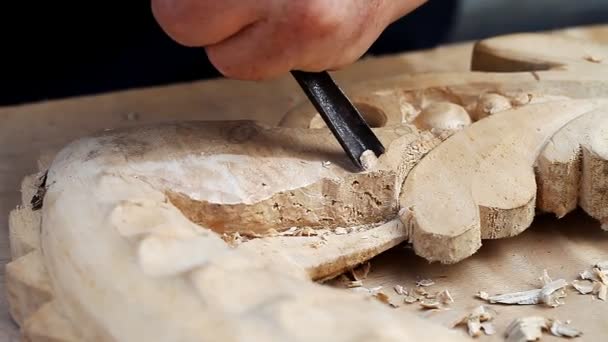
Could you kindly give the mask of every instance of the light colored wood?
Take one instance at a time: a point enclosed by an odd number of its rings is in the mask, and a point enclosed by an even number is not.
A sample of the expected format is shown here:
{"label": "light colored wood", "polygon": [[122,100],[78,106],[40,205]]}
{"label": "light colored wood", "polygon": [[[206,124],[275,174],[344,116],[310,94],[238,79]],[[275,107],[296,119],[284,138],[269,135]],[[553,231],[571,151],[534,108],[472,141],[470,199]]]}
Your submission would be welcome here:
{"label": "light colored wood", "polygon": [[[522,248],[514,247],[514,249],[520,249]],[[48,329],[50,327],[47,326],[46,328]],[[522,244],[523,245],[526,243]],[[520,239],[519,241],[521,241]],[[38,326],[40,326],[39,324]],[[41,331],[40,329],[39,331]],[[254,241],[255,241],[255,240],[254,239]],[[44,329],[43,328],[43,330],[44,330]],[[48,331],[48,330],[47,329],[47,331]],[[39,336],[39,335],[38,334],[38,336]]]}

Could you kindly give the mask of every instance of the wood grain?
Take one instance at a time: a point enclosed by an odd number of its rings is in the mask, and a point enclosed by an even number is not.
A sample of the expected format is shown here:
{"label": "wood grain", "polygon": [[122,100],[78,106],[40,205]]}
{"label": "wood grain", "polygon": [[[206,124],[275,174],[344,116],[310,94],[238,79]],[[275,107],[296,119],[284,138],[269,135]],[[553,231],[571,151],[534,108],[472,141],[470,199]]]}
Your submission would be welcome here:
{"label": "wood grain", "polygon": [[[37,158],[46,151],[54,152],[70,140],[104,129],[129,126],[137,124],[188,119],[214,119],[200,117],[199,113],[226,112],[222,119],[252,118],[275,124],[282,114],[303,99],[289,78],[266,84],[254,84],[226,81],[214,81],[130,91],[112,94],[34,104],[0,109],[0,145],[4,147],[0,151],[0,216],[3,220],[0,224],[0,259],[6,262],[10,256],[6,230],[7,214],[19,201],[18,185],[22,178],[36,169]],[[585,240],[600,243],[605,241],[598,238],[599,231],[591,220],[573,219],[560,222],[544,221],[546,228],[538,228],[541,235],[537,236],[530,232],[514,240],[519,243],[500,249],[500,255],[518,255],[515,251],[528,250],[526,257],[516,257],[522,263],[539,256],[547,241],[547,235],[558,239],[551,244],[567,250],[569,263],[565,266],[548,256],[546,264],[551,270],[566,266],[569,274],[582,267],[587,267],[589,256],[596,256],[586,246]],[[451,48],[442,48],[437,50],[362,62],[338,74],[338,80],[344,84],[354,84],[361,81],[407,72],[426,71],[458,71],[467,69],[471,45],[467,44]],[[484,247],[473,268],[491,270],[502,270],[510,264],[503,259],[497,259],[489,247]],[[5,299],[3,295],[0,304],[0,340],[17,340],[16,328],[8,317]],[[416,270],[422,270],[415,267],[401,279],[391,279],[378,268],[369,279],[369,283],[380,282],[389,285],[417,277]],[[568,30],[567,34],[597,40],[607,40],[602,28],[593,28],[593,34],[585,35],[585,29]],[[380,265],[386,264],[387,272],[393,272],[394,262],[385,260],[403,260],[404,256],[387,255],[380,258]],[[501,286],[531,285],[531,281],[523,277],[515,283]],[[590,321],[589,332],[602,332],[602,327]],[[578,230],[572,234],[547,234],[555,229],[571,231]],[[533,280],[541,266],[527,262],[528,268],[534,269]],[[589,303],[580,298],[580,308],[587,308]],[[488,284],[502,284],[495,279],[488,278]],[[490,263],[481,260],[481,255],[491,259]],[[400,267],[400,272],[391,273],[400,277],[404,269]],[[581,230],[592,235],[579,234]],[[527,245],[538,247],[531,249]]]}

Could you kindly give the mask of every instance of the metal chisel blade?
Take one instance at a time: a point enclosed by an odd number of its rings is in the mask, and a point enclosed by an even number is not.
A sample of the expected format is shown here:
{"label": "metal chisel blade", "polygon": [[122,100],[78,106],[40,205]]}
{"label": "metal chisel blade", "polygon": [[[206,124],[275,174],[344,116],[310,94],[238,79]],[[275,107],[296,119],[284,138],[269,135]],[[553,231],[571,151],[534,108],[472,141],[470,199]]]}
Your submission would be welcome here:
{"label": "metal chisel blade", "polygon": [[334,135],[355,166],[360,170],[365,169],[361,161],[361,157],[365,151],[372,151],[378,157],[384,153],[384,147],[357,109],[338,86],[327,72],[314,73],[297,71],[292,71],[292,74]]}

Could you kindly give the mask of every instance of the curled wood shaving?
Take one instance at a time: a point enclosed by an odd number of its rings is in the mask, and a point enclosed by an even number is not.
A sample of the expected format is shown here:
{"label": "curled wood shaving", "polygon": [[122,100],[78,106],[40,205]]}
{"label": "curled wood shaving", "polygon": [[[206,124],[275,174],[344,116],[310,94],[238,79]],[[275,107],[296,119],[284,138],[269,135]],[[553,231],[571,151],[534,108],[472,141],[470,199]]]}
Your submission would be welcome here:
{"label": "curled wood shaving", "polygon": [[433,280],[429,279],[422,279],[424,280],[417,281],[416,284],[417,287],[429,287],[435,284],[435,283]]}

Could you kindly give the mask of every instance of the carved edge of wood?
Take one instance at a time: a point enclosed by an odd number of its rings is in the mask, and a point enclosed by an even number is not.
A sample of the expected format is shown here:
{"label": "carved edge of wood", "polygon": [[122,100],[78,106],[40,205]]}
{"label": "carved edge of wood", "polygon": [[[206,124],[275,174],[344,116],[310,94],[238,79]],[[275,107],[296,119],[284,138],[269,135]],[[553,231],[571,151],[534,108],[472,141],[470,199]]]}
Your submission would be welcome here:
{"label": "carved edge of wood", "polygon": [[[607,142],[605,69],[569,62],[566,70],[513,74],[432,75],[386,81],[397,85],[371,92],[370,101],[393,101],[377,106],[390,115],[386,122],[413,112],[405,121],[414,123],[423,131],[432,128],[431,148],[413,157],[406,168],[407,158],[399,158],[400,171],[392,181],[404,186],[398,194],[399,215],[379,226],[326,236],[323,244],[348,260],[329,270],[317,271],[335,263],[302,247],[319,248],[311,238],[282,236],[255,239],[232,250],[216,233],[202,230],[145,180],[104,173],[86,181],[54,177],[65,184],[49,189],[42,211],[32,211],[28,205],[39,175],[23,180],[24,206],[10,213],[11,249],[14,261],[7,265],[7,288],[12,315],[21,326],[25,338],[32,341],[119,340],[199,340],[204,337],[225,340],[306,340],[331,336],[333,340],[395,340],[429,338],[452,341],[460,337],[411,315],[398,313],[367,299],[311,283],[308,279],[323,278],[347,269],[409,238],[418,254],[430,259],[453,263],[474,253],[483,238],[497,238],[515,235],[527,228],[537,208],[562,216],[578,205],[600,221],[606,222]],[[476,49],[476,56],[500,56],[488,65],[529,63],[518,54],[515,62],[509,60],[509,37],[481,42]],[[384,238],[363,248],[361,235],[374,234],[374,228]],[[486,132],[508,132],[512,124],[520,131],[475,141]],[[95,184],[96,202],[91,203],[83,184]],[[443,217],[457,217],[437,232],[437,221]],[[64,163],[65,170],[78,170],[78,163]],[[461,108],[477,121],[469,126]],[[406,139],[406,146],[422,141],[416,136]],[[439,211],[431,205],[438,202],[446,206]],[[527,50],[531,60],[539,58]],[[294,248],[303,253],[289,255]],[[530,39],[544,38],[529,34]]]}

